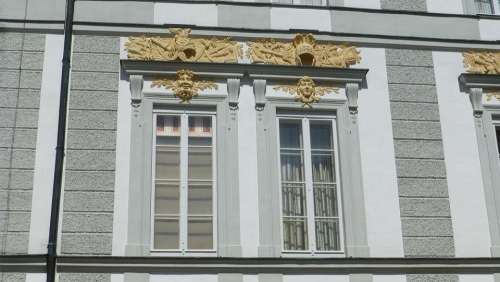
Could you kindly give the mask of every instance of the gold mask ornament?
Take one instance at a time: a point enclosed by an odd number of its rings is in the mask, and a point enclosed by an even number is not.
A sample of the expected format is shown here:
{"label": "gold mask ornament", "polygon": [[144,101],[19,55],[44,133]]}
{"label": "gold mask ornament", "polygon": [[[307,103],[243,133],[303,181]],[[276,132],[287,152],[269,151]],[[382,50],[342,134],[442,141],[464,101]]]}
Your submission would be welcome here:
{"label": "gold mask ornament", "polygon": [[192,98],[198,96],[198,92],[202,90],[211,89],[219,89],[216,83],[209,81],[196,81],[196,77],[193,71],[183,69],[185,70],[178,70],[176,73],[176,80],[164,79],[157,79],[152,82],[152,87],[163,87],[167,89],[173,90],[175,96],[181,99],[181,103],[189,103]]}
{"label": "gold mask ornament", "polygon": [[291,94],[295,97],[296,100],[302,102],[304,107],[310,108],[312,103],[320,101],[320,97],[328,93],[338,93],[338,87],[332,87],[316,86],[315,82],[309,76],[305,76],[298,80],[296,86],[284,85],[277,85],[272,89],[278,90],[282,90]]}

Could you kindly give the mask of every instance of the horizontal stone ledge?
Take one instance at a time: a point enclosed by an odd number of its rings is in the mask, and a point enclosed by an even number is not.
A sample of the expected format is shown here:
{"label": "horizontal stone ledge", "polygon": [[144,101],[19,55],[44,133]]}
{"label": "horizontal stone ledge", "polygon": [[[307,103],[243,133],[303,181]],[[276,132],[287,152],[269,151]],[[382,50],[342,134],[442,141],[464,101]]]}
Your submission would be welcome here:
{"label": "horizontal stone ledge", "polygon": [[[485,257],[475,258],[342,258],[221,258],[195,257],[139,257],[95,256],[57,256],[58,272],[101,273],[120,273],[129,272],[132,268],[134,272],[153,273],[188,273],[192,274],[211,273],[241,273],[250,274],[267,273],[302,274],[335,273],[345,274],[356,273],[391,274],[432,274],[436,273],[459,274],[491,274],[500,272],[500,258],[489,258]],[[43,273],[45,269],[45,255],[12,255],[10,256],[0,256],[0,271],[7,272],[15,271],[36,272]]]}

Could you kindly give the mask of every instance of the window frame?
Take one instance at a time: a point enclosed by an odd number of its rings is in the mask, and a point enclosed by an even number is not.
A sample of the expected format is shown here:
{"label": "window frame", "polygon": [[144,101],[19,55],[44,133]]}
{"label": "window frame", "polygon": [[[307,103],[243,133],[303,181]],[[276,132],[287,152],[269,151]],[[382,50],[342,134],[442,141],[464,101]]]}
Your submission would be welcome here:
{"label": "window frame", "polygon": [[[278,175],[279,202],[280,216],[281,252],[283,256],[288,256],[292,257],[297,256],[312,256],[345,257],[345,249],[344,218],[342,195],[342,180],[340,172],[339,148],[337,122],[336,114],[331,115],[318,113],[314,114],[304,113],[286,113],[284,114],[276,113],[276,126],[278,169],[277,167]],[[308,241],[308,250],[285,250],[283,228],[283,206],[282,208],[283,199],[281,169],[280,120],[297,120],[301,121],[304,165],[303,163],[304,175],[304,182],[306,193],[306,221]],[[310,121],[328,121],[331,123],[333,152],[334,156],[334,171],[336,179],[335,183],[336,187],[337,197],[339,228],[339,234],[340,250],[334,251],[318,251],[316,247],[316,235],[315,222],[316,218],[314,209],[315,205],[314,198],[314,191],[312,177],[312,163],[310,137]]]}
{"label": "window frame", "polygon": [[[217,177],[218,173],[217,142],[217,115],[216,111],[189,110],[189,109],[180,110],[170,109],[153,109],[152,116],[152,125],[151,132],[152,136],[151,153],[151,171],[150,176],[151,186],[150,209],[150,243],[149,245],[151,254],[169,254],[182,256],[189,255],[214,255],[217,253],[218,243],[217,221],[218,217],[217,209],[218,181]],[[189,219],[188,206],[188,177],[186,172],[183,176],[182,170],[188,165],[187,155],[189,146],[186,138],[189,131],[189,116],[210,116],[212,123],[212,223],[212,249],[188,249],[188,223]],[[158,249],[154,247],[155,209],[155,202],[156,188],[155,183],[156,179],[155,175],[156,159],[156,129],[158,116],[180,116],[180,128],[181,132],[179,148],[180,167],[179,184],[180,184],[179,193],[179,249]]]}
{"label": "window frame", "polygon": [[500,130],[500,115],[497,115],[493,114],[492,117],[492,121],[493,129],[494,133],[493,138],[495,142],[493,142],[497,145],[496,148],[496,155],[499,163],[500,165],[500,147],[499,149],[500,140],[496,139],[498,138],[496,134],[497,130]]}

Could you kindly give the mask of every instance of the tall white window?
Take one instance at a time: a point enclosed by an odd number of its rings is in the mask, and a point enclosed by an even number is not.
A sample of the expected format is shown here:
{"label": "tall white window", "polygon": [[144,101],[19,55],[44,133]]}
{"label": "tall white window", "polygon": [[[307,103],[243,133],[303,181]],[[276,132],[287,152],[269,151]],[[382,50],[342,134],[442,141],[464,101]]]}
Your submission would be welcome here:
{"label": "tall white window", "polygon": [[280,155],[280,168],[283,251],[293,253],[334,253],[343,251],[343,239],[340,195],[336,133],[336,123],[334,118],[312,117],[278,116]]}
{"label": "tall white window", "polygon": [[216,178],[215,165],[215,116],[211,114],[191,112],[166,112],[154,114],[154,152],[152,176],[154,190],[152,200],[152,249],[159,251],[171,251],[183,254],[190,252],[211,252],[215,250],[216,239],[215,232],[216,228],[215,207]]}

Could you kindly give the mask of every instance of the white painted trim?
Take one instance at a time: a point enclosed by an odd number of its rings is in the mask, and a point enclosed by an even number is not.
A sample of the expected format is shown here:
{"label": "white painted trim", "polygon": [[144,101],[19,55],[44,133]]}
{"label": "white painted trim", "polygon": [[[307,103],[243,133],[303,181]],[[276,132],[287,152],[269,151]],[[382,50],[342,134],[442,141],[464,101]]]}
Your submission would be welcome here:
{"label": "white painted trim", "polygon": [[63,35],[47,34],[45,42],[45,48],[39,110],[34,176],[33,184],[32,205],[29,238],[28,254],[43,254],[47,252],[47,248],[49,228],[55,157],[55,150],[57,138],[58,114],[61,71],[62,71],[61,64],[63,52]]}
{"label": "white painted trim", "polygon": [[[131,102],[130,84],[122,72],[119,84],[119,89],[117,113],[116,151],[115,178],[114,204],[113,221],[112,255],[121,256],[125,255],[125,247],[127,243],[128,217],[129,186],[130,153],[131,131],[131,109],[130,100]],[[123,45],[127,38],[121,38],[121,45]]]}
{"label": "white painted trim", "polygon": [[467,94],[460,92],[457,77],[464,72],[461,53],[456,52],[433,52],[434,68],[443,140],[443,145],[448,184],[449,197],[456,255],[458,257],[490,257],[491,241],[483,185],[477,139],[471,105]]}

